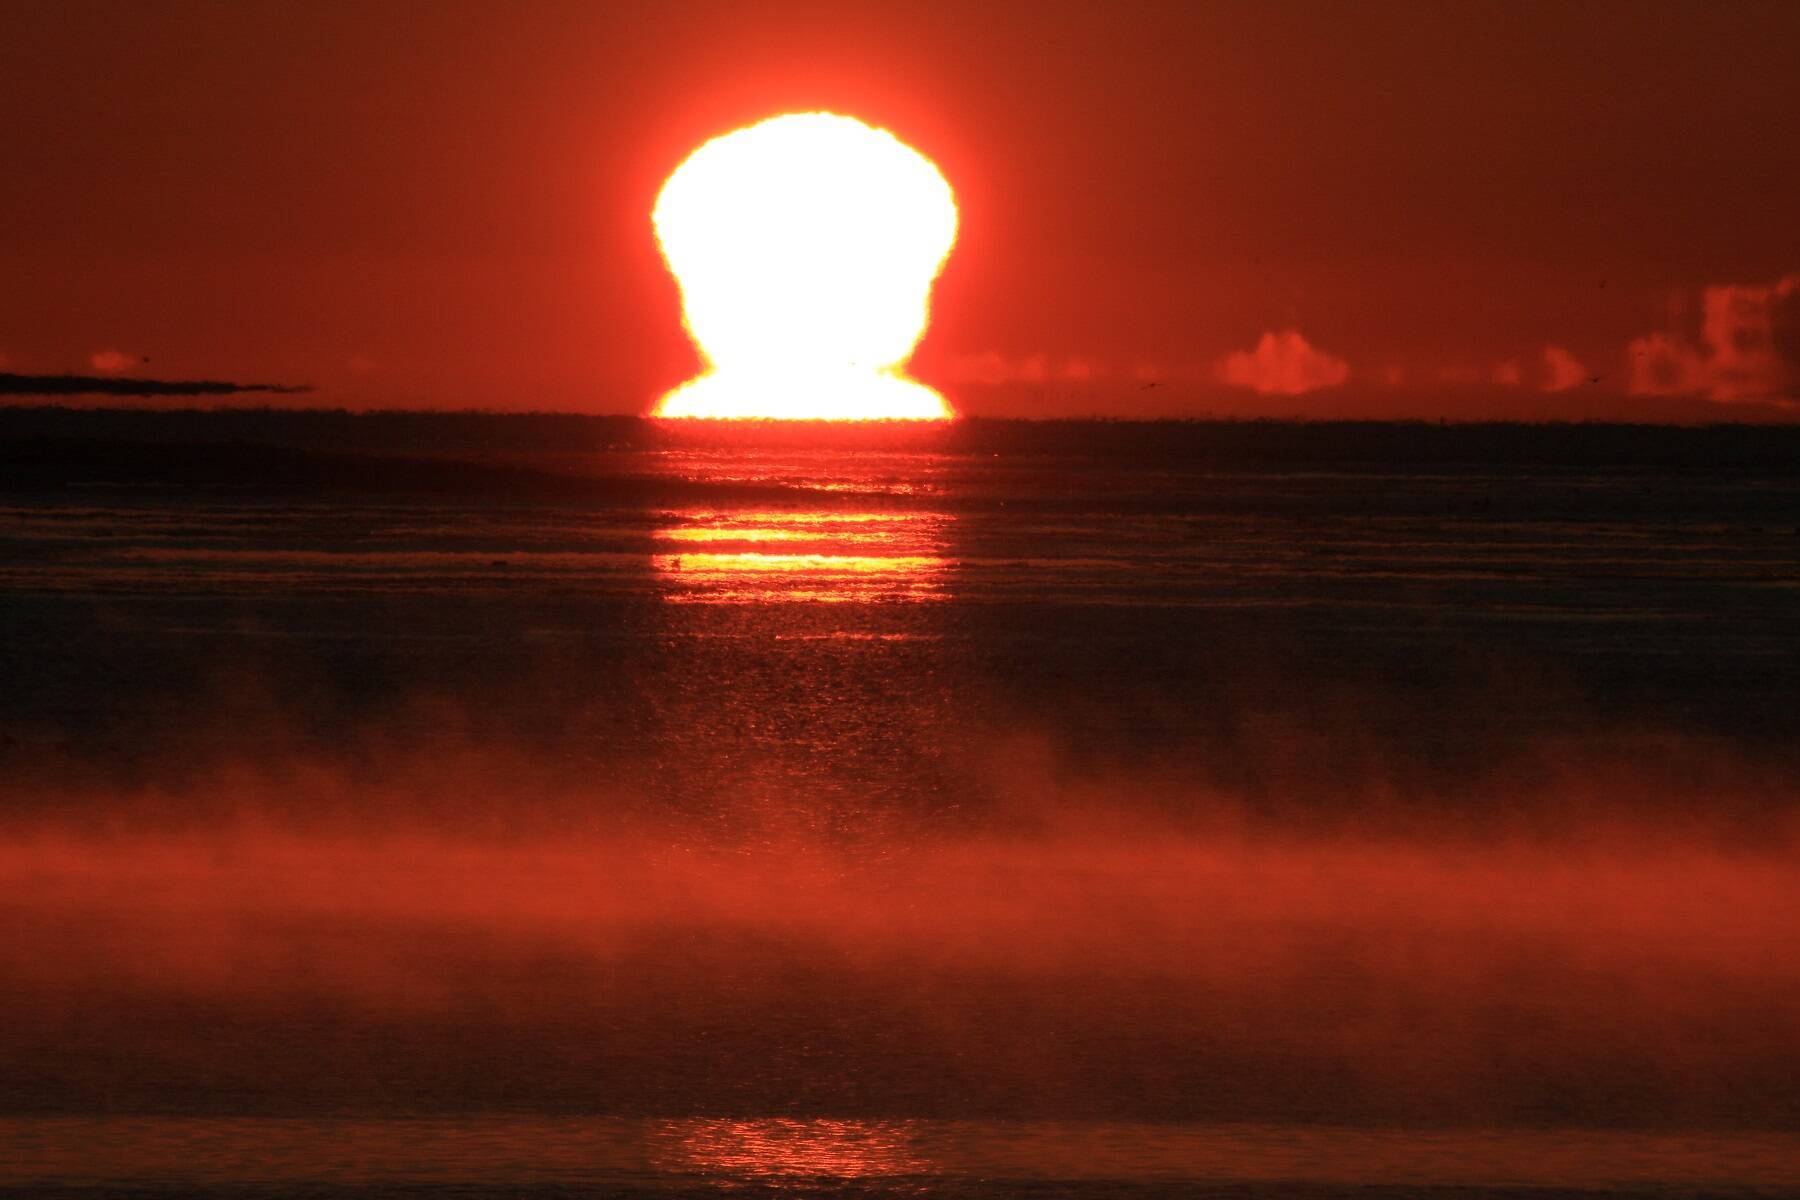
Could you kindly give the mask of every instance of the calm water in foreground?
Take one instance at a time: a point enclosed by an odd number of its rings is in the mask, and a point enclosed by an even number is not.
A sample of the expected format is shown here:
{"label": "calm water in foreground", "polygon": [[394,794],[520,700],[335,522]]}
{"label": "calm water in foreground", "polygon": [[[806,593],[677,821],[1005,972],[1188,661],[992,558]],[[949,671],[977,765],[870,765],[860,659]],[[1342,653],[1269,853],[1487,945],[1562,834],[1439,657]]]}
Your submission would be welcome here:
{"label": "calm water in foreground", "polygon": [[1789,434],[1256,427],[985,427],[952,436],[668,436],[638,424],[420,418],[380,428],[346,418],[153,418],[33,416],[0,421],[0,1194],[557,1195],[712,1192],[907,1195],[1800,1195],[1800,654],[1800,444]]}
{"label": "calm water in foreground", "polygon": [[1298,1127],[911,1121],[547,1118],[500,1117],[451,1120],[68,1119],[7,1122],[0,1127],[13,1148],[0,1189],[50,1185],[59,1189],[155,1188],[175,1179],[201,1193],[251,1189],[261,1194],[391,1194],[454,1186],[457,1195],[784,1194],[1013,1196],[1143,1194],[1172,1191],[1244,1196],[1641,1194],[1666,1196],[1790,1194],[1800,1187],[1800,1134],[1663,1135],[1583,1132],[1426,1132]]}

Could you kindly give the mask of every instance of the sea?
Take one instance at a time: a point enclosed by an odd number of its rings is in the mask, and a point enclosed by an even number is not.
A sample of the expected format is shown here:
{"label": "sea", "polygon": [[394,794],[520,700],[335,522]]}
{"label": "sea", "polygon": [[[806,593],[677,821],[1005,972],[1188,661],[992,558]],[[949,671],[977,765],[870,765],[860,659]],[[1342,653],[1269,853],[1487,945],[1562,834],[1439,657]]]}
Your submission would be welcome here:
{"label": "sea", "polygon": [[0,1196],[232,1196],[1677,1197],[1800,1196],[1800,427],[961,420],[949,425],[671,422],[546,414],[0,409]]}

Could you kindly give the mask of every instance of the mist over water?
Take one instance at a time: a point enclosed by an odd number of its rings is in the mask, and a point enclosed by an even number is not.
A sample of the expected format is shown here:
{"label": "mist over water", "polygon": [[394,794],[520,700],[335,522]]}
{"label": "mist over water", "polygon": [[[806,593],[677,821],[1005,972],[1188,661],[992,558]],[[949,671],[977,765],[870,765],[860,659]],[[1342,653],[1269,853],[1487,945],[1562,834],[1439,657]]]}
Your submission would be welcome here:
{"label": "mist over water", "polygon": [[[487,1186],[950,1177],[1589,1187],[1795,1186],[1779,1134],[1800,1118],[1800,909],[1792,668],[1800,494],[1788,465],[1735,459],[1650,477],[1631,462],[1421,461],[1398,440],[1335,463],[1295,451],[1282,427],[1243,465],[1169,453],[1170,426],[1056,446],[1030,426],[983,443],[628,438],[609,445],[319,454],[301,418],[271,447],[65,443],[54,472],[20,448],[1,506],[0,977],[0,1101],[26,1154],[0,1166],[0,1187],[155,1182],[170,1145],[213,1145],[219,1189],[258,1179],[349,1187],[451,1178]],[[218,1146],[258,1144],[243,1118],[280,1118],[295,1162],[364,1135],[396,1117],[431,1119],[416,1147],[492,1136],[511,1150],[459,1175],[255,1170]],[[91,1178],[58,1172],[73,1146],[107,1138],[134,1149]],[[1365,1130],[1348,1151],[1318,1129]],[[1602,1138],[1558,1153],[1544,1137]]]}

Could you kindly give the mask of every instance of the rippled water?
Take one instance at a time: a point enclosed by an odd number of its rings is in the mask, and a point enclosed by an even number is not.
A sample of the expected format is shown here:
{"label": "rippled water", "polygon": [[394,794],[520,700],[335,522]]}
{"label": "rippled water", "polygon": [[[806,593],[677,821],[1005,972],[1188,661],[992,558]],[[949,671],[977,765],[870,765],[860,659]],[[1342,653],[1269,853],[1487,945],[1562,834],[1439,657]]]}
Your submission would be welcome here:
{"label": "rippled water", "polygon": [[[149,734],[158,693],[173,684],[216,712],[222,674],[253,671],[290,718],[285,732],[332,739],[390,718],[423,692],[508,723],[506,732],[629,771],[676,804],[747,774],[777,787],[798,781],[860,809],[919,814],[977,802],[957,776],[971,735],[998,723],[1077,755],[1143,762],[1184,755],[1240,777],[1261,771],[1236,742],[1254,725],[1321,739],[1317,762],[1373,753],[1381,770],[1433,772],[1460,791],[1505,748],[1576,733],[1602,746],[1671,733],[1786,745],[1792,652],[1800,627],[1796,481],[1777,472],[1650,474],[1638,469],[1180,469],[1162,461],[730,447],[528,457],[533,467],[610,490],[578,504],[511,494],[468,464],[474,499],[330,491],[271,496],[242,489],[85,488],[17,497],[0,508],[0,593],[17,634],[7,666],[23,684],[0,700],[15,736],[58,741],[81,719]],[[758,761],[695,763],[693,751],[748,741]],[[602,695],[612,711],[604,730],[568,727]],[[114,736],[76,753],[151,757]],[[1478,713],[1479,725],[1433,719],[1459,709]],[[101,715],[110,703],[131,709],[128,722]]]}
{"label": "rippled water", "polygon": [[770,1192],[784,1194],[967,1195],[1107,1194],[1112,1189],[1266,1195],[1508,1194],[1777,1195],[1800,1189],[1800,1136],[1489,1131],[1449,1132],[1281,1127],[916,1121],[684,1119],[651,1121],[487,1117],[470,1120],[266,1120],[71,1119],[0,1122],[0,1188],[167,1188],[177,1178],[183,1189],[383,1195],[452,1184],[460,1195]]}
{"label": "rippled water", "polygon": [[1800,1098],[1799,791],[1800,481],[1785,469],[1182,463],[1148,426],[1134,452],[1010,451],[695,443],[469,456],[427,472],[405,455],[264,478],[190,448],[178,479],[111,449],[67,477],[0,488],[0,1111],[0,1192],[529,1195],[737,1190],[938,1194],[1498,1195],[1543,1189],[1652,1195],[1800,1191]]}

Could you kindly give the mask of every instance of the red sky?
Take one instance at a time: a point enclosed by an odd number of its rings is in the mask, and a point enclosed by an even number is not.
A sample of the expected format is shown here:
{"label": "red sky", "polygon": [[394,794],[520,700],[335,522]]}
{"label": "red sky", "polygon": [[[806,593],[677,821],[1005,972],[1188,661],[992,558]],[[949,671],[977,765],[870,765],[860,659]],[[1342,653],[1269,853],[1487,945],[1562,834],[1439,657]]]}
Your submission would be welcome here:
{"label": "red sky", "polygon": [[914,370],[971,413],[1371,415],[1789,419],[1800,386],[1800,4],[649,4],[83,3],[0,0],[0,371],[90,371],[314,383],[308,404],[638,410],[695,368],[647,218],[660,181],[702,139],[782,110],[832,108],[888,127],[936,160],[959,193],[963,229]]}

